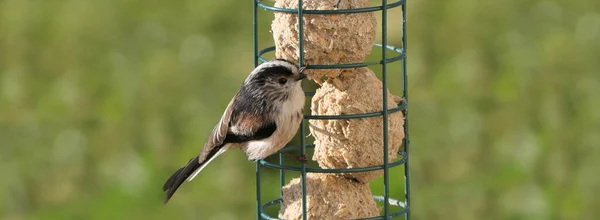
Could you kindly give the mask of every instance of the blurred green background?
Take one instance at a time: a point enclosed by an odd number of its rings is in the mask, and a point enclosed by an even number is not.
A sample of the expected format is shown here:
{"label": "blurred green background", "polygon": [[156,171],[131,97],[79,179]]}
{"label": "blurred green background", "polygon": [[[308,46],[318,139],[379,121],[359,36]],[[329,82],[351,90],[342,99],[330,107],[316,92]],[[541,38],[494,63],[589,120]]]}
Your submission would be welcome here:
{"label": "blurred green background", "polygon": [[[229,101],[253,66],[252,43],[252,1],[226,0],[215,1],[199,0],[164,1],[149,0],[0,0],[0,219],[255,219],[255,189],[254,164],[245,160],[241,151],[232,151],[216,160],[192,183],[184,184],[167,206],[163,205],[161,186],[168,176],[198,152]],[[600,214],[600,97],[600,11],[600,0],[556,1],[521,0],[493,1],[464,0],[448,1],[421,0],[408,2],[409,68],[412,206],[412,219],[596,219]],[[264,201],[278,196],[278,171],[263,169]],[[389,11],[390,44],[401,46],[400,8]],[[261,10],[260,48],[272,45],[269,29],[272,14]],[[403,196],[402,167],[392,170],[392,193],[397,199]],[[390,86],[393,93],[401,95],[400,64],[390,65]],[[373,183],[373,192],[380,195],[382,186]]]}

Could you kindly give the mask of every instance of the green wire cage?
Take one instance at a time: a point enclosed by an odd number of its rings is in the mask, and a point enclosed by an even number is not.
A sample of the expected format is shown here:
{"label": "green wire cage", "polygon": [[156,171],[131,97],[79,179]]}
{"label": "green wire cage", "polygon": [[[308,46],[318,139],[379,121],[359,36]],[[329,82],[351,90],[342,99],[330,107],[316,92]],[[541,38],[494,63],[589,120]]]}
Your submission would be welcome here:
{"label": "green wire cage", "polygon": [[[265,202],[261,197],[261,167],[279,169],[280,181],[280,189],[285,185],[285,171],[295,171],[301,173],[302,198],[302,219],[307,219],[306,174],[310,172],[321,173],[345,173],[383,170],[384,191],[382,196],[373,196],[374,200],[383,203],[383,215],[367,219],[388,219],[402,216],[406,219],[410,219],[410,184],[408,160],[409,143],[407,103],[408,99],[406,59],[406,0],[400,0],[390,3],[385,0],[381,0],[381,5],[377,6],[362,8],[331,10],[309,10],[303,9],[303,0],[298,0],[298,9],[292,9],[280,8],[265,4],[260,0],[254,0],[253,11],[254,53],[254,65],[258,66],[259,62],[265,62],[264,54],[275,50],[275,46],[258,50],[258,8],[273,12],[296,14],[298,18],[302,18],[304,14],[340,14],[363,13],[381,11],[382,16],[381,23],[381,44],[374,44],[375,47],[381,48],[381,60],[373,62],[353,63],[326,65],[308,65],[306,69],[336,69],[364,67],[377,65],[381,65],[381,78],[383,90],[383,111],[348,115],[305,115],[300,128],[300,145],[286,146],[285,149],[296,149],[300,151],[302,156],[306,155],[308,149],[315,145],[306,143],[305,126],[306,120],[329,120],[352,119],[382,116],[383,120],[383,157],[384,164],[379,166],[345,169],[332,169],[312,168],[303,163],[298,166],[287,165],[283,164],[283,153],[279,152],[279,163],[272,163],[262,159],[256,163],[256,179],[257,219],[278,219],[269,215],[264,211],[267,207],[281,204],[283,197]],[[388,114],[402,110],[404,114],[404,138],[402,142],[402,146],[398,152],[399,158],[395,161],[388,161]],[[402,103],[394,108],[388,109],[387,63],[402,61]],[[387,42],[387,20],[388,10],[400,7],[402,15],[401,23],[402,37],[402,43],[401,47],[390,46]],[[396,167],[404,164],[403,174],[404,178],[404,201],[392,198],[389,189],[390,168]],[[304,66],[303,41],[303,19],[298,19],[299,50],[298,61],[300,66]],[[390,206],[401,206],[401,211],[392,212]],[[388,57],[387,52],[393,52],[399,55]],[[313,96],[315,92],[306,92],[307,97]]]}

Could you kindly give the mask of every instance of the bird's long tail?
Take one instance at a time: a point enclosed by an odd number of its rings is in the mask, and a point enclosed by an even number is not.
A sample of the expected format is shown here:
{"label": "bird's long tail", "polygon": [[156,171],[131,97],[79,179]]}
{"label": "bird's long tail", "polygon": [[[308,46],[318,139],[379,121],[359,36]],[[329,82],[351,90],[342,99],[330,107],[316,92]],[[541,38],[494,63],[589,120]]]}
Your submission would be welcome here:
{"label": "bird's long tail", "polygon": [[163,201],[165,205],[174,194],[184,181],[191,181],[204,167],[221,154],[225,152],[227,148],[216,147],[207,155],[207,159],[201,163],[199,161],[199,156],[190,159],[187,165],[177,170],[165,183],[162,188],[166,194]]}
{"label": "bird's long tail", "polygon": [[196,171],[201,165],[198,160],[198,155],[189,161],[187,165],[179,169],[172,175],[168,179],[163,186],[163,191],[167,191],[163,202],[166,204],[176,191],[189,175]]}

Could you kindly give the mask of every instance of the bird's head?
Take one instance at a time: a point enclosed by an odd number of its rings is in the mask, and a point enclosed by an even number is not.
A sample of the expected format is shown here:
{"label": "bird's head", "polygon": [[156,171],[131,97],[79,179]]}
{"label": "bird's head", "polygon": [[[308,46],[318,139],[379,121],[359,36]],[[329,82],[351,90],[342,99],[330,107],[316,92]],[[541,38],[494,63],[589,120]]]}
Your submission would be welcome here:
{"label": "bird's head", "polygon": [[253,70],[244,83],[245,86],[249,86],[254,90],[259,90],[272,92],[276,94],[283,93],[289,93],[294,91],[301,87],[301,81],[306,78],[306,74],[303,71],[305,67],[298,68],[294,63],[284,59],[275,59],[262,63]]}

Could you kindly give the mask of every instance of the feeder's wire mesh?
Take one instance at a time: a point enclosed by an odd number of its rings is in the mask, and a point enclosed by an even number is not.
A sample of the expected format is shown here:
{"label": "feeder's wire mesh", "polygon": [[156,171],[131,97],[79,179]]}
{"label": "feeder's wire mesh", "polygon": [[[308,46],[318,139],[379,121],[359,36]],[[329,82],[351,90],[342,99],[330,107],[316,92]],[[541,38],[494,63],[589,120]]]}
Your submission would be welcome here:
{"label": "feeder's wire mesh", "polygon": [[[404,215],[406,220],[410,219],[410,184],[408,160],[409,142],[407,105],[408,101],[406,60],[406,50],[407,46],[406,37],[406,0],[399,0],[388,4],[386,0],[382,0],[380,6],[362,8],[331,10],[303,10],[303,0],[298,0],[298,9],[289,9],[276,7],[264,4],[261,0],[253,0],[254,63],[255,67],[267,60],[261,55],[275,50],[275,46],[259,50],[258,45],[258,7],[273,12],[297,14],[297,18],[302,18],[304,14],[342,14],[361,13],[382,11],[382,35],[381,44],[373,45],[381,48],[382,59],[378,62],[371,62],[325,65],[308,65],[306,69],[332,69],[355,68],[376,65],[381,65],[382,69],[383,105],[383,110],[378,112],[371,112],[359,114],[337,115],[305,115],[300,126],[300,146],[286,146],[285,150],[300,148],[302,157],[306,155],[306,148],[314,148],[313,144],[306,144],[305,126],[305,120],[329,120],[352,119],[382,116],[383,120],[383,157],[384,164],[379,166],[344,169],[334,169],[308,168],[304,162],[299,166],[284,165],[283,153],[279,153],[279,165],[262,160],[256,162],[257,219],[276,219],[263,212],[266,207],[282,203],[283,191],[280,191],[280,198],[263,203],[261,199],[261,180],[260,168],[264,166],[280,170],[280,188],[285,185],[285,170],[301,172],[302,198],[302,219],[307,219],[306,176],[307,172],[324,173],[346,173],[384,170],[384,196],[372,196],[375,200],[384,202],[383,215],[366,219],[388,219]],[[404,132],[405,136],[402,142],[404,149],[400,149],[398,153],[401,157],[398,161],[390,163],[388,159],[388,115],[401,110],[404,115]],[[387,64],[402,60],[402,77],[403,99],[401,104],[394,108],[388,109],[387,82]],[[387,44],[387,10],[401,6],[402,16],[402,47],[398,48]],[[390,198],[389,187],[389,169],[404,164],[404,178],[405,182],[404,201]],[[303,19],[298,19],[298,48],[299,53],[298,58],[299,66],[304,66],[303,40],[304,34]],[[400,211],[391,213],[389,205],[403,207]],[[397,52],[397,56],[388,58],[386,51]],[[306,96],[312,96],[315,92],[306,92]]]}

